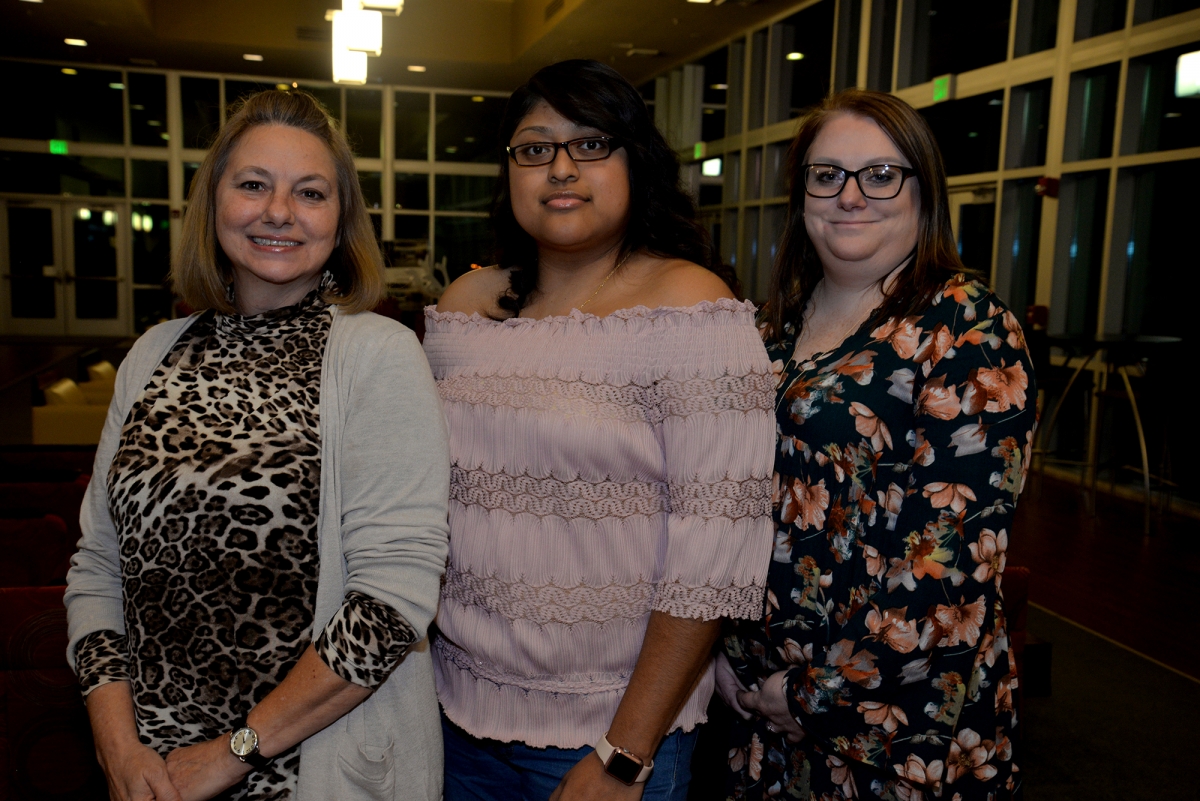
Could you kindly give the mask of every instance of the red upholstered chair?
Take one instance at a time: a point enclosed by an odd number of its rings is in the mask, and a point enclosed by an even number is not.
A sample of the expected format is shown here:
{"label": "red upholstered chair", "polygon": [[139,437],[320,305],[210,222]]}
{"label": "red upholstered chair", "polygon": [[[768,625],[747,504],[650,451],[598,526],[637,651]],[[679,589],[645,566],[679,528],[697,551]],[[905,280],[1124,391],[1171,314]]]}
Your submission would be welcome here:
{"label": "red upholstered chair", "polygon": [[55,514],[36,518],[18,519],[0,519],[0,583],[0,587],[41,587],[65,584],[67,571],[76,543],[70,539],[65,522]]}
{"label": "red upholstered chair", "polygon": [[74,675],[65,662],[67,639],[63,587],[0,589],[0,775],[0,801],[30,801],[48,799],[78,799],[82,801],[100,800],[108,798],[104,777],[95,759],[90,727]]}

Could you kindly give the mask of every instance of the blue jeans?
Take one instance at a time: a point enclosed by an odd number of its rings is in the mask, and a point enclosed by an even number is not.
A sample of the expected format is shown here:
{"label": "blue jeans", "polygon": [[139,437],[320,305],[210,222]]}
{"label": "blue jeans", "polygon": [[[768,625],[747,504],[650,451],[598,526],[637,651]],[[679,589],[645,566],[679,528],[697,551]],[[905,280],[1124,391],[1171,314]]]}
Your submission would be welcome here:
{"label": "blue jeans", "polygon": [[[551,747],[535,748],[519,742],[504,742],[475,738],[452,723],[443,715],[442,720],[445,754],[445,776],[444,801],[546,801],[568,771],[594,750],[591,746],[572,750]],[[655,767],[644,788],[643,801],[686,801],[690,777],[690,764],[699,731],[677,731],[664,739],[654,759]]]}

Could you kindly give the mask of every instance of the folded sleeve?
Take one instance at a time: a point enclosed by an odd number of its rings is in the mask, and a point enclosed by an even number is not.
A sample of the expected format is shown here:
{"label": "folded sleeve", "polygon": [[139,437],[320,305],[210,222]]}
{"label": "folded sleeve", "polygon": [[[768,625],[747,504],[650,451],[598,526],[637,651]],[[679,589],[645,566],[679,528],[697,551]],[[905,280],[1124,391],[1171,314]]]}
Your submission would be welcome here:
{"label": "folded sleeve", "polygon": [[95,689],[111,682],[128,681],[130,678],[126,636],[111,630],[103,630],[90,633],[79,641],[75,649],[74,667],[82,693],[85,698]]}
{"label": "folded sleeve", "polygon": [[914,459],[891,502],[886,544],[866,559],[876,590],[847,622],[831,645],[788,673],[788,698],[792,713],[809,734],[830,743],[841,757],[885,770],[892,778],[940,791],[942,784],[994,777],[997,760],[1011,759],[1011,748],[996,722],[1011,712],[1016,670],[1010,665],[1000,586],[1013,510],[1022,487],[1035,428],[1035,387],[1019,325],[1008,311],[993,306],[989,317],[931,329],[925,346],[912,356],[913,392],[909,440],[916,443]]}
{"label": "folded sleeve", "polygon": [[315,644],[315,650],[328,667],[346,681],[371,689],[381,685],[417,639],[416,632],[393,608],[362,593],[351,592],[322,632]]}
{"label": "folded sleeve", "polygon": [[656,333],[659,340],[652,345],[660,364],[652,389],[669,493],[666,550],[652,608],[676,617],[709,620],[725,617],[754,618],[761,615],[771,543],[770,478],[773,464],[774,430],[773,406],[775,379],[749,310],[688,317]]}

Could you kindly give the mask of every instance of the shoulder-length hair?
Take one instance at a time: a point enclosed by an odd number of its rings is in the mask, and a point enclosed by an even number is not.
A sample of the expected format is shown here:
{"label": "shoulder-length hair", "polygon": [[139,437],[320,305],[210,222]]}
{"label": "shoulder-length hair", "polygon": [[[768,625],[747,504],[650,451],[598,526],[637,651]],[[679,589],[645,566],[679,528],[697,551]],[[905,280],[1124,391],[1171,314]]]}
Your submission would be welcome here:
{"label": "shoulder-length hair", "polygon": [[802,166],[813,142],[826,123],[835,115],[850,114],[870,119],[879,125],[913,167],[921,201],[915,257],[886,290],[885,300],[872,317],[873,324],[920,313],[931,304],[936,290],[956,274],[973,272],[964,267],[958,253],[951,226],[945,169],[934,135],[924,118],[907,103],[889,94],[849,88],[827,98],[803,119],[788,154],[789,196],[788,220],[772,277],[767,312],[768,336],[781,337],[788,323],[798,337],[802,325],[804,309],[823,274],[822,264],[805,228],[804,209],[806,194]]}
{"label": "shoulder-length hair", "polygon": [[[696,218],[696,207],[690,195],[681,187],[679,160],[655,125],[639,92],[611,67],[593,60],[567,60],[541,69],[510,96],[499,130],[501,148],[509,143],[520,122],[541,102],[545,102],[570,121],[596,129],[617,139],[626,152],[630,185],[629,219],[618,260],[643,248],[656,256],[685,259],[706,268],[722,278],[736,295],[739,289],[736,274],[720,260],[706,229]],[[538,251],[536,242],[518,223],[513,212],[509,186],[510,158],[502,149],[500,156],[500,173],[492,210],[498,267],[510,269],[510,287],[498,300],[499,307],[515,315],[525,306],[538,284]]]}
{"label": "shoulder-length hair", "polygon": [[180,245],[173,257],[171,279],[175,293],[196,310],[213,309],[226,313],[236,313],[227,291],[233,279],[232,265],[219,243],[216,232],[216,200],[218,184],[226,170],[232,152],[246,132],[259,125],[285,125],[313,134],[327,146],[335,166],[339,207],[339,217],[335,247],[324,268],[332,273],[336,289],[326,293],[326,300],[354,313],[373,308],[384,296],[383,264],[360,188],[351,150],[337,123],[313,96],[303,91],[266,90],[243,99],[217,137],[191,182],[188,209],[183,221]]}

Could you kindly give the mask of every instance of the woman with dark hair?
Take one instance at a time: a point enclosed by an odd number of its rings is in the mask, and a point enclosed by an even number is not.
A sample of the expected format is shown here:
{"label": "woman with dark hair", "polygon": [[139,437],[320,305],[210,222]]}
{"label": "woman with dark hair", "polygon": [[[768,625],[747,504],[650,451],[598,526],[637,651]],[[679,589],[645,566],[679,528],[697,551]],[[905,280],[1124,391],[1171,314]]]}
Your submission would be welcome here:
{"label": "woman with dark hair", "polygon": [[803,120],[790,152],[790,218],[775,272],[763,333],[778,377],[776,409],[778,438],[774,474],[775,542],[764,618],[739,622],[728,636],[717,669],[720,695],[746,720],[736,725],[730,755],[730,799],[767,797],[997,800],[1020,792],[1013,750],[1015,667],[1010,650],[1000,586],[1013,511],[1024,481],[1035,421],[1031,367],[1018,319],[960,262],[950,228],[944,168],[929,125],[909,105],[891,95],[850,89],[830,97]]}
{"label": "woman with dark hair", "polygon": [[224,799],[387,801],[440,798],[440,727],[425,631],[434,614],[446,551],[447,439],[436,389],[416,336],[398,324],[368,311],[383,295],[382,266],[346,139],[324,108],[308,93],[269,90],[249,97],[232,113],[193,180],[190,206],[172,273],[176,290],[198,313],[155,326],[140,338],[122,363],[81,515],[83,536],[67,580],[68,658],[78,674],[111,798],[121,801]]}
{"label": "woman with dark hair", "polygon": [[461,276],[427,314],[426,347],[446,410],[451,439],[451,550],[434,647],[439,697],[445,714],[446,799],[684,799],[696,732],[713,689],[711,650],[723,618],[759,616],[770,544],[769,494],[773,377],[748,304],[738,301],[680,182],[678,164],[636,91],[611,68],[593,61],[567,61],[543,69],[511,97],[500,132],[507,145],[494,212],[500,264]]}

